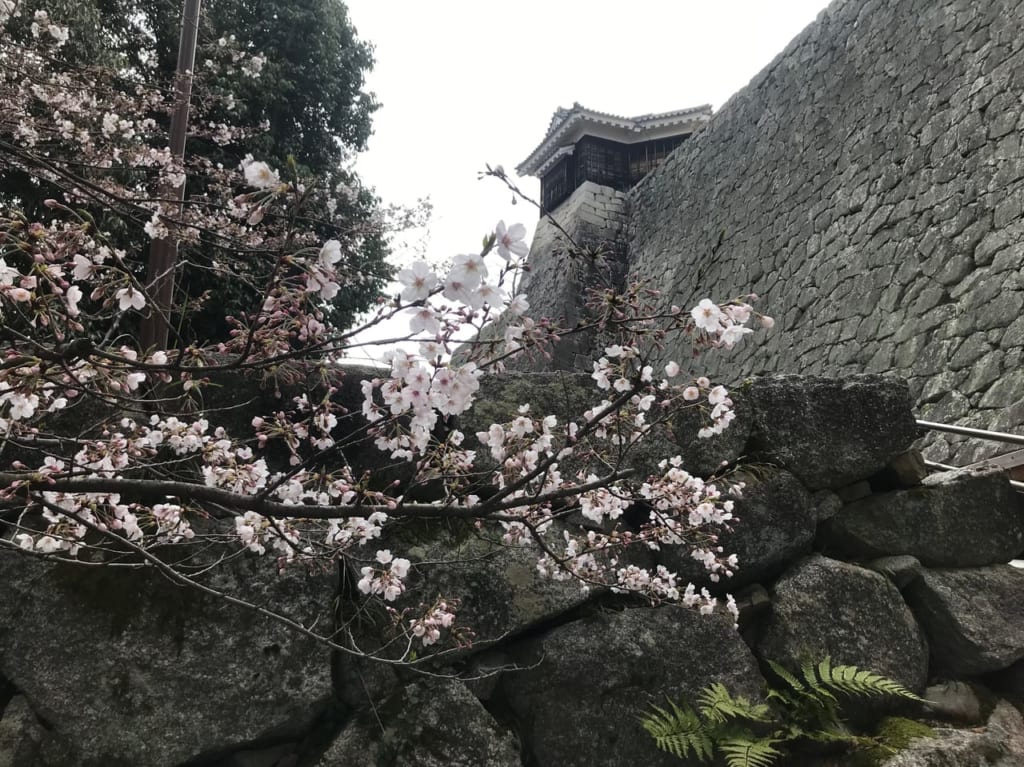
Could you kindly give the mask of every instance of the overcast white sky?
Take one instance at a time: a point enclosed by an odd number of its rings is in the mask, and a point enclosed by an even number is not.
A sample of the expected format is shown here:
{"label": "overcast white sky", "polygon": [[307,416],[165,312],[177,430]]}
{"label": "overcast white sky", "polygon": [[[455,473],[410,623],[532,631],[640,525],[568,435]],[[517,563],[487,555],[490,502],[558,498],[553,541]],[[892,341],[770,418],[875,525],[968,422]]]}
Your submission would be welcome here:
{"label": "overcast white sky", "polygon": [[[387,202],[410,203],[429,194],[435,209],[426,244],[428,261],[439,262],[479,247],[480,238],[500,219],[534,226],[537,211],[509,204],[511,196],[494,179],[476,180],[486,163],[503,165],[510,175],[542,139],[555,108],[579,102],[588,108],[630,116],[711,103],[716,110],[765,66],[829,3],[825,0],[645,0],[522,0],[506,3],[473,0],[348,0],[349,12],[361,38],[375,44],[377,62],[368,84],[384,105],[374,117],[375,132],[357,165],[362,177]],[[519,185],[535,197],[540,182],[530,178]],[[411,256],[395,253],[396,264]]]}

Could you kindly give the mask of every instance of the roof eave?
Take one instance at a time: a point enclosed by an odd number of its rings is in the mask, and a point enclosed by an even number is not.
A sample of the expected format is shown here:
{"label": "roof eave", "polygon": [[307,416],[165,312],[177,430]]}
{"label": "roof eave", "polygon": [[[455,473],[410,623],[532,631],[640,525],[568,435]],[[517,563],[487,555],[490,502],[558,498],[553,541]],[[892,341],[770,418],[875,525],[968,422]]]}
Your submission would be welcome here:
{"label": "roof eave", "polygon": [[660,128],[670,127],[674,124],[687,125],[691,134],[709,120],[712,114],[710,104],[658,114],[645,115],[635,118],[624,118],[619,116],[578,108],[566,112],[560,122],[552,124],[547,136],[523,162],[516,166],[516,172],[521,176],[539,176],[550,166],[553,155],[564,147],[561,142],[570,129],[581,122],[633,132],[639,136],[636,140],[642,140],[642,134]]}

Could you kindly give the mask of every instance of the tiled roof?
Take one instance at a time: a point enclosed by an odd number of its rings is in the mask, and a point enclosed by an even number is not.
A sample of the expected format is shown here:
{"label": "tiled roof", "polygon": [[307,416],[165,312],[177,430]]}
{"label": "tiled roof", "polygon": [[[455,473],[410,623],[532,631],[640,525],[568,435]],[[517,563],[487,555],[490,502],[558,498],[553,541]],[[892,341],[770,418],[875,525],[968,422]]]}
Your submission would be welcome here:
{"label": "tiled roof", "polygon": [[669,127],[675,125],[687,125],[692,130],[710,118],[712,111],[710,105],[705,105],[667,112],[628,117],[588,109],[576,102],[571,109],[558,108],[553,115],[544,139],[516,169],[519,175],[541,175],[550,165],[556,153],[561,156],[562,140],[576,126],[582,122],[611,127],[641,134],[651,129]]}

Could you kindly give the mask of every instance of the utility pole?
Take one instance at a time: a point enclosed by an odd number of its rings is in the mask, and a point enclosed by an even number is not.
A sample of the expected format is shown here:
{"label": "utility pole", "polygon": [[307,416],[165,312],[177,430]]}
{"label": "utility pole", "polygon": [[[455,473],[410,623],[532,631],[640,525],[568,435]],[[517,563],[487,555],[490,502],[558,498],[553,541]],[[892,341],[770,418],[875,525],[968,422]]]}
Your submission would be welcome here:
{"label": "utility pole", "polygon": [[[152,300],[149,315],[143,319],[141,330],[141,345],[143,353],[166,349],[174,292],[174,272],[177,259],[178,243],[172,232],[168,237],[154,240],[151,245],[147,273],[148,294]],[[184,0],[174,92],[175,100],[171,118],[169,146],[173,157],[183,164],[189,114],[199,18],[202,0]],[[167,206],[169,215],[180,218],[183,207],[185,188],[184,182],[179,186],[160,191],[160,195],[170,201]]]}

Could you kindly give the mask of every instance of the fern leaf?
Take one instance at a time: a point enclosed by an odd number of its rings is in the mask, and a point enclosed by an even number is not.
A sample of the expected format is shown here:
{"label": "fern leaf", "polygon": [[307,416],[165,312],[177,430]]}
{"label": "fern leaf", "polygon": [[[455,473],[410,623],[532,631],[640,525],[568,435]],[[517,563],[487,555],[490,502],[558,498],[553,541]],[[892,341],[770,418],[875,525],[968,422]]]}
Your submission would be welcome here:
{"label": "fern leaf", "polygon": [[719,743],[719,748],[725,758],[728,767],[769,767],[783,753],[774,747],[776,741],[765,740],[731,739]]}
{"label": "fern leaf", "polygon": [[[822,685],[823,678],[819,675],[823,669],[827,671],[831,668],[831,661],[829,656],[826,656],[820,663],[816,665],[812,662],[806,662],[801,665],[801,671],[810,692],[818,699],[822,701],[836,701],[835,697],[827,687]],[[823,676],[827,679],[827,675]]]}
{"label": "fern leaf", "polygon": [[770,720],[770,709],[764,704],[753,704],[745,697],[732,697],[725,686],[720,683],[713,683],[704,689],[698,698],[700,705],[700,711],[707,720],[714,724],[723,724],[730,719],[742,719],[762,722]]}
{"label": "fern leaf", "polygon": [[670,712],[653,705],[653,712],[641,718],[641,723],[644,728],[654,739],[657,747],[679,758],[686,758],[691,751],[702,762],[711,758],[713,751],[713,745],[698,715],[692,709],[680,707],[669,699]]}
{"label": "fern leaf", "polygon": [[817,672],[822,684],[848,695],[875,696],[889,695],[918,701],[922,700],[896,681],[872,672],[845,665],[832,666],[828,656],[818,664]]}
{"label": "fern leaf", "polygon": [[800,693],[805,692],[805,686],[801,683],[797,677],[790,672],[784,667],[772,660],[768,660],[767,662],[772,671],[794,691]]}

